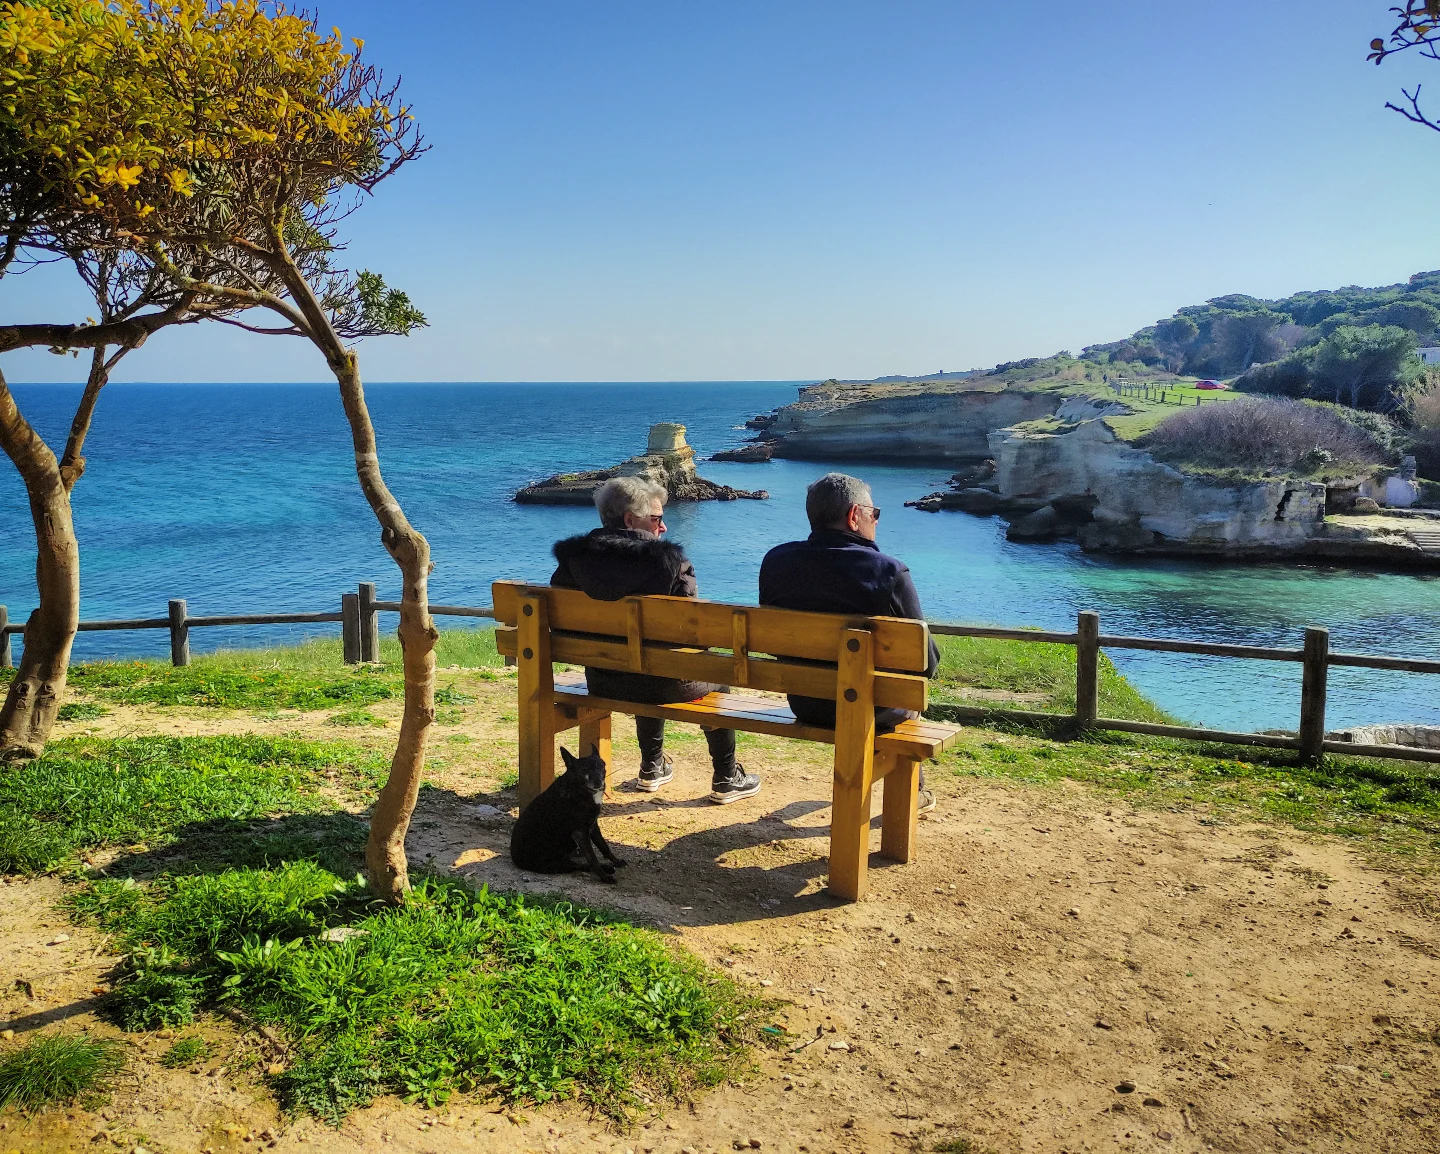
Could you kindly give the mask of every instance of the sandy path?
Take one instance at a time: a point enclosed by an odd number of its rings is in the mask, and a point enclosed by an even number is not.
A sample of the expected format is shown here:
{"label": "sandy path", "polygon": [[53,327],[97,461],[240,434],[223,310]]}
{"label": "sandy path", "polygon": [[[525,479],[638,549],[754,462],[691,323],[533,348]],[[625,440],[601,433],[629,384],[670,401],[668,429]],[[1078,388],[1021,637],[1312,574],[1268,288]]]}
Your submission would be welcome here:
{"label": "sandy path", "polygon": [[[1368,866],[1350,845],[1266,827],[1211,826],[1188,813],[1136,812],[1082,786],[1053,789],[987,784],[932,770],[941,806],[920,825],[920,861],[903,867],[874,864],[870,900],[845,906],[824,897],[827,749],[757,741],[743,751],[767,782],[760,796],[726,808],[704,803],[703,744],[677,741],[677,781],[657,798],[619,790],[601,823],[630,865],[615,888],[580,877],[547,880],[543,888],[618,908],[676,935],[699,954],[790,1003],[777,1017],[804,1048],[761,1056],[754,1080],[660,1112],[623,1135],[567,1107],[511,1111],[471,1100],[431,1113],[386,1100],[332,1132],[312,1121],[284,1122],[249,1076],[233,1074],[235,1032],[222,1022],[205,1026],[222,1053],[196,1075],[148,1065],[103,1116],[78,1110],[30,1123],[7,1117],[0,1149],[242,1150],[270,1145],[256,1134],[274,1127],[276,1150],[513,1151],[721,1151],[756,1138],[765,1150],[908,1151],[967,1136],[977,1151],[1263,1151],[1293,1149],[1427,1152],[1440,1149],[1440,897],[1434,882]],[[109,1032],[89,1014],[99,943],[49,910],[59,885],[44,879],[0,888],[1,1011],[21,1031],[59,1014]],[[426,793],[411,836],[411,856],[505,889],[542,889],[507,863],[508,817],[476,816],[476,804],[510,801],[441,788]],[[137,1053],[157,1057],[168,1040],[139,1038]],[[633,748],[616,746],[618,763],[633,770]],[[12,983],[31,979],[35,997]]]}

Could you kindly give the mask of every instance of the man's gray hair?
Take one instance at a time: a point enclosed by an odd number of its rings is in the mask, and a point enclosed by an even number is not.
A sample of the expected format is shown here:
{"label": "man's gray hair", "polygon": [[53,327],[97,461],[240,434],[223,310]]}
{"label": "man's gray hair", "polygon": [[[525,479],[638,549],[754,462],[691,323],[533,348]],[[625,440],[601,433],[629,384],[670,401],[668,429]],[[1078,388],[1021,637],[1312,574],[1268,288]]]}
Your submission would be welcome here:
{"label": "man's gray hair", "polygon": [[845,523],[850,508],[855,505],[869,505],[872,501],[871,488],[858,478],[842,473],[830,472],[807,487],[806,512],[812,529],[834,528]]}
{"label": "man's gray hair", "polygon": [[600,486],[594,494],[594,501],[603,526],[613,528],[624,527],[625,514],[630,513],[636,516],[644,516],[650,514],[652,504],[657,501],[663,506],[668,495],[667,490],[662,486],[637,476],[622,476],[610,479]]}

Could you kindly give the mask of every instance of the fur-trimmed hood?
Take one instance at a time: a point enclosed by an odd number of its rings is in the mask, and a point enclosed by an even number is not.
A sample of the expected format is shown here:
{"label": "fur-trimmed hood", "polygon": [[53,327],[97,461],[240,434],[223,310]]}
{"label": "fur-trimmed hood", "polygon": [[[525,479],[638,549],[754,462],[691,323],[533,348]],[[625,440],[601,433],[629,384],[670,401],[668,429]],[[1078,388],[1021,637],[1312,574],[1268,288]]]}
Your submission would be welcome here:
{"label": "fur-trimmed hood", "polygon": [[562,539],[552,549],[558,565],[551,579],[551,585],[580,589],[589,596],[601,600],[617,600],[631,595],[661,594],[695,597],[697,591],[694,571],[681,546],[650,533],[638,530],[601,527],[585,535]]}

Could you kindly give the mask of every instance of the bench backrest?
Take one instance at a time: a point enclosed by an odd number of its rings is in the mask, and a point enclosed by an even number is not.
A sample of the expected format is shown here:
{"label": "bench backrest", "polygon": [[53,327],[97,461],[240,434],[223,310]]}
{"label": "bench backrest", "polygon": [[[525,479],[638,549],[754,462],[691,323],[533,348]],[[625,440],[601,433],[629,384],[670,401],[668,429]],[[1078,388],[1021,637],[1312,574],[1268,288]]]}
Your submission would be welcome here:
{"label": "bench backrest", "polygon": [[545,621],[524,620],[525,632],[539,628],[548,634],[551,661],[830,699],[836,698],[841,650],[856,630],[871,637],[874,704],[880,706],[923,711],[927,703],[928,628],[924,622],[886,617],[851,616],[736,605],[685,598],[652,595],[612,601],[597,601],[576,590],[504,581],[492,585],[499,651],[513,656],[520,645],[522,607],[538,609]]}

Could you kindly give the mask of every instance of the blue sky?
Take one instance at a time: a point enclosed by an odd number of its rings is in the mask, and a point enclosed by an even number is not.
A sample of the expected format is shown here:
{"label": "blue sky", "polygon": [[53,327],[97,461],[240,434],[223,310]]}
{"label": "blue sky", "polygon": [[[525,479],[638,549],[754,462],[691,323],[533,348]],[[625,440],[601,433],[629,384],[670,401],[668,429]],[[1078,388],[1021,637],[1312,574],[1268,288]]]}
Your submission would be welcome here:
{"label": "blue sky", "polygon": [[[1440,174],[1440,137],[1382,108],[1401,86],[1428,77],[1424,61],[1399,58],[1378,69],[1364,60],[1367,40],[1389,28],[1385,1],[1323,0],[1298,7],[1275,0],[1020,6],[952,0],[640,2],[320,0],[321,20],[367,40],[367,56],[403,81],[433,150],[393,180],[351,221],[352,259],[408,290],[432,322],[419,336],[365,341],[361,362],[369,380],[700,380],[858,377],[967,368],[1117,338],[1183,305],[1233,291],[1271,297],[1304,288],[1390,283],[1440,265],[1440,242],[1419,208]],[[303,343],[206,327],[160,335],[128,359],[118,380],[323,380],[323,361]],[[83,318],[86,301],[59,271],[0,281],[0,307],[13,319]],[[79,362],[24,352],[0,362],[11,381],[78,379]]]}

